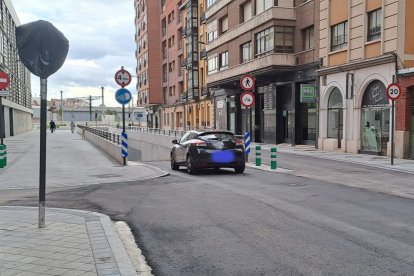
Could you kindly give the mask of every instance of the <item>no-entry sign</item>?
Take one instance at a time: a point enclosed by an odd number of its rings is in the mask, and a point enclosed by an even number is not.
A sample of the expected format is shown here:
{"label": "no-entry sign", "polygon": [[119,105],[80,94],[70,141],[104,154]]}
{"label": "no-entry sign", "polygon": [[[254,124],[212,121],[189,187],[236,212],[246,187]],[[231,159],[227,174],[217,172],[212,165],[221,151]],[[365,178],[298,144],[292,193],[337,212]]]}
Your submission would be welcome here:
{"label": "no-entry sign", "polygon": [[0,89],[5,89],[9,84],[10,80],[8,74],[4,72],[0,71]]}

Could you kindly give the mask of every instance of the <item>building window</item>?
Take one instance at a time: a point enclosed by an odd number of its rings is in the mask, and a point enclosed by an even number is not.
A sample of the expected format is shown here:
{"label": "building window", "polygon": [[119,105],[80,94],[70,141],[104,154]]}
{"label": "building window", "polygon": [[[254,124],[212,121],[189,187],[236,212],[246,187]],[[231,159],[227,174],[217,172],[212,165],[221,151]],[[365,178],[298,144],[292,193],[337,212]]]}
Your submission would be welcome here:
{"label": "building window", "polygon": [[259,55],[263,54],[270,51],[273,51],[274,39],[274,29],[275,28],[271,27],[257,34],[256,35],[256,54]]}
{"label": "building window", "polygon": [[218,62],[218,57],[216,56],[214,57],[212,57],[208,59],[208,73],[209,75],[217,72]]}
{"label": "building window", "polygon": [[225,33],[228,29],[228,18],[227,16],[223,18],[220,21],[220,25],[221,33]]}
{"label": "building window", "polygon": [[335,25],[331,27],[331,51],[334,51],[342,49],[346,47],[347,47],[348,33],[348,22],[346,21],[339,24]]}
{"label": "building window", "polygon": [[261,13],[270,8],[274,5],[274,0],[256,0],[256,15]]}
{"label": "building window", "polygon": [[215,20],[211,22],[207,25],[207,41],[208,43],[212,41],[217,38],[217,20]]}
{"label": "building window", "polygon": [[383,10],[379,9],[368,13],[368,35],[367,40],[370,41],[374,40],[382,38],[381,37],[381,29],[382,15],[382,11]]}
{"label": "building window", "polygon": [[243,63],[251,60],[252,59],[252,55],[251,42],[247,42],[249,43],[242,44],[241,47],[241,63]]}
{"label": "building window", "polygon": [[249,20],[253,17],[253,11],[252,2],[250,1],[241,6],[241,11],[242,9],[241,15],[242,13],[241,23],[245,22]]}
{"label": "building window", "polygon": [[220,70],[224,70],[228,68],[228,53],[227,51],[225,52],[220,54]]}
{"label": "building window", "polygon": [[217,0],[207,0],[207,8],[208,8],[214,4]]}
{"label": "building window", "polygon": [[303,45],[303,50],[313,49],[314,47],[314,27],[312,26],[303,30],[302,29]]}
{"label": "building window", "polygon": [[294,51],[294,28],[292,27],[275,27],[275,46],[276,52],[283,53],[289,53]]}

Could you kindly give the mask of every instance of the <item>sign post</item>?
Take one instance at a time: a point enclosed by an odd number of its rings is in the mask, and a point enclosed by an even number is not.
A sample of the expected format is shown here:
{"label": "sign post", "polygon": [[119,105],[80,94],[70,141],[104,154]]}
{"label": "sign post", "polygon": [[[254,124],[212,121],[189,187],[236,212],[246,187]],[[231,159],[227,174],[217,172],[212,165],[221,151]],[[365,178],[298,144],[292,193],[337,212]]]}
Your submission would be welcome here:
{"label": "sign post", "polygon": [[401,87],[396,83],[391,83],[387,88],[387,97],[392,101],[391,116],[392,127],[391,132],[391,165],[394,165],[394,136],[395,124],[394,120],[395,114],[395,102],[401,95]]}
{"label": "sign post", "polygon": [[127,159],[126,159],[128,155],[127,150],[127,136],[125,126],[125,104],[129,103],[132,97],[131,93],[126,89],[124,87],[130,84],[132,77],[130,73],[121,66],[121,69],[116,72],[115,75],[115,79],[116,83],[122,87],[122,88],[116,91],[115,97],[118,102],[118,103],[122,104],[122,115],[123,125],[121,154],[123,159],[123,166],[127,165]]}
{"label": "sign post", "polygon": [[246,148],[246,159],[248,162],[248,156],[250,152],[250,136],[251,126],[249,128],[249,122],[251,125],[252,116],[252,111],[251,107],[254,106],[255,101],[255,97],[253,91],[255,87],[255,80],[254,76],[250,75],[244,75],[240,80],[240,86],[244,91],[240,96],[240,101],[242,105],[242,106],[246,108],[245,117],[246,115],[246,127],[245,140],[249,139],[248,140],[248,148]]}
{"label": "sign post", "polygon": [[[2,97],[5,96],[9,96],[9,92],[7,91],[0,91],[0,141],[0,145],[5,145],[3,144],[3,140],[5,137],[5,128],[4,111],[4,107],[2,101]],[[0,90],[6,89],[10,82],[9,75],[4,72],[0,71]]]}

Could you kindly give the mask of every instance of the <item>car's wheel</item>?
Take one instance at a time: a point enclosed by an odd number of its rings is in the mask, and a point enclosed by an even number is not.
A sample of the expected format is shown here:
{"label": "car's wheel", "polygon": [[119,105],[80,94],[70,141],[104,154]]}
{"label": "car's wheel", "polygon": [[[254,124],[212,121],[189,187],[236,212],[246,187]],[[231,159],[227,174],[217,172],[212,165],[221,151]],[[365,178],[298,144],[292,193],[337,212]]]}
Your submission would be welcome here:
{"label": "car's wheel", "polygon": [[240,167],[235,167],[234,169],[237,174],[240,174],[244,172],[245,168],[245,166],[238,166]]}
{"label": "car's wheel", "polygon": [[177,170],[179,169],[179,165],[177,165],[174,159],[173,155],[171,155],[171,160],[170,158],[171,165],[171,169],[173,170]]}
{"label": "car's wheel", "polygon": [[186,161],[187,172],[190,174],[194,174],[198,171],[197,170],[193,165],[192,160],[191,162],[191,158],[188,154]]}

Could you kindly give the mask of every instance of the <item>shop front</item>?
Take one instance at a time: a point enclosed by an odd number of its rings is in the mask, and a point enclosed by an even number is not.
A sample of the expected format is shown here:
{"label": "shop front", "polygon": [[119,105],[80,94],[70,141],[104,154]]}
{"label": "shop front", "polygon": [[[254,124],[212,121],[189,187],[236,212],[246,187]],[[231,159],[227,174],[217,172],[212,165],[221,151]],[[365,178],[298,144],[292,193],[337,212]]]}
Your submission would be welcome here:
{"label": "shop front", "polygon": [[371,82],[365,90],[362,102],[360,127],[361,141],[360,153],[379,155],[387,156],[387,146],[390,139],[390,112],[389,101],[386,94],[386,87],[381,81],[377,80]]}

